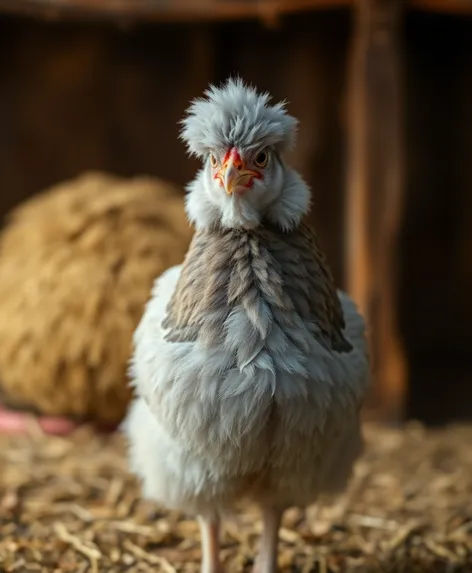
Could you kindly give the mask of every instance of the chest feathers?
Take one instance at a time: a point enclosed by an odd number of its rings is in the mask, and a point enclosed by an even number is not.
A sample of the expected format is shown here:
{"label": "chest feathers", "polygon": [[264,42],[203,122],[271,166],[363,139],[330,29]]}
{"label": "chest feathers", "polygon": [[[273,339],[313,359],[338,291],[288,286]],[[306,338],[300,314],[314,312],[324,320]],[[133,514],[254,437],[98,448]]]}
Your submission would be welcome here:
{"label": "chest feathers", "polygon": [[283,427],[310,432],[322,427],[331,401],[331,389],[337,377],[343,376],[345,358],[355,354],[345,337],[343,312],[330,274],[314,236],[308,228],[302,226],[290,233],[283,233],[274,228],[266,227],[251,231],[216,229],[196,232],[162,323],[161,335],[150,343],[137,344],[136,377],[147,382],[143,393],[157,416],[183,447],[204,453],[208,444],[212,444],[212,456],[217,447],[220,456],[228,455],[227,444],[238,440],[235,456],[257,445],[254,436],[261,435],[273,426],[274,406],[281,404]]}
{"label": "chest feathers", "polygon": [[[207,349],[224,347],[232,357],[230,367],[240,370],[261,360],[271,369],[303,373],[303,357],[309,350],[313,338],[328,351],[343,352],[350,351],[351,347],[343,335],[344,323],[341,306],[328,268],[314,236],[307,227],[303,226],[292,232],[286,233],[267,227],[252,231],[217,229],[201,231],[196,234],[184,264],[178,284],[169,305],[163,327],[167,330],[166,340],[170,342],[195,342]],[[291,346],[291,356],[286,355]]]}

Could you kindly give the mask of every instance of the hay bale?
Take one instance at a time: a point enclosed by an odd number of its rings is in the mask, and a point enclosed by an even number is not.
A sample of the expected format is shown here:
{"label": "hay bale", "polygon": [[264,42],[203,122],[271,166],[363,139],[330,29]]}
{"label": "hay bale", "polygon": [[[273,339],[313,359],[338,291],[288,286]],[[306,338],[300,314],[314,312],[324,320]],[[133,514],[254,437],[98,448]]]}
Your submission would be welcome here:
{"label": "hay bale", "polygon": [[0,386],[3,399],[7,405],[31,408],[41,413],[115,424],[122,419],[130,396],[126,374],[133,332],[140,318],[154,279],[168,267],[182,260],[191,238],[191,230],[184,216],[182,190],[168,183],[148,178],[125,180],[98,173],[91,173],[56,186],[26,202],[11,213],[0,237]]}

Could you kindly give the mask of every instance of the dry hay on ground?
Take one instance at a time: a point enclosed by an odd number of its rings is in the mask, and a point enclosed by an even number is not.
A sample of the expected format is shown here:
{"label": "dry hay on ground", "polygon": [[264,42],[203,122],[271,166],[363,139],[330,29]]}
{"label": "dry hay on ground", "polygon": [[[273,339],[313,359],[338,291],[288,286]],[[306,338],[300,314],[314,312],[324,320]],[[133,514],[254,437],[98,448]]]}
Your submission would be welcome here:
{"label": "dry hay on ground", "polygon": [[[30,437],[0,437],[0,571],[93,572],[198,571],[200,555],[198,530],[194,521],[179,515],[161,512],[152,504],[140,502],[135,482],[127,473],[121,436],[93,436],[83,429],[70,439],[45,437],[34,431]],[[404,431],[366,427],[367,451],[360,463],[348,494],[333,507],[316,515],[314,510],[288,512],[281,532],[280,563],[282,571],[318,572],[434,572],[472,571],[472,426],[427,433],[420,427],[412,424]],[[229,571],[249,570],[260,525],[253,515],[243,515],[226,524],[223,539],[223,553]]]}

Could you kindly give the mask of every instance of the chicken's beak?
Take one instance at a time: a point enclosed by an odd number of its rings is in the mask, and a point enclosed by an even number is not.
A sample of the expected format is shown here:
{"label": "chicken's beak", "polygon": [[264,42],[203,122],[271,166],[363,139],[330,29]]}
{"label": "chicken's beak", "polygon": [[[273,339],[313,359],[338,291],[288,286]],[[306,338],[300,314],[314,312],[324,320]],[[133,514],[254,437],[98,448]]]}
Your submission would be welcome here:
{"label": "chicken's beak", "polygon": [[235,192],[242,193],[251,187],[253,178],[260,176],[257,172],[245,168],[244,164],[236,150],[231,150],[229,156],[223,164],[221,172],[223,185],[227,194],[231,195]]}

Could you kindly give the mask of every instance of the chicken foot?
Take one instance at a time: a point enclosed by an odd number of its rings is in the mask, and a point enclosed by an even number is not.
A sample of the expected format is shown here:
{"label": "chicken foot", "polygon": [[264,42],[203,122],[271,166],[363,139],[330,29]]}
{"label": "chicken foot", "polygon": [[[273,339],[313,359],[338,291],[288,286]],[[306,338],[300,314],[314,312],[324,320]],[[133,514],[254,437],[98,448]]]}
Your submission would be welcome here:
{"label": "chicken foot", "polygon": [[213,515],[209,516],[199,516],[199,521],[201,536],[202,558],[201,573],[223,573],[223,568],[220,559],[220,543],[219,539],[220,531],[220,519],[216,516]]}
{"label": "chicken foot", "polygon": [[263,523],[263,528],[260,543],[259,552],[256,559],[253,571],[256,573],[276,573],[277,569],[279,533],[283,510],[276,508],[264,508],[262,517]]}

